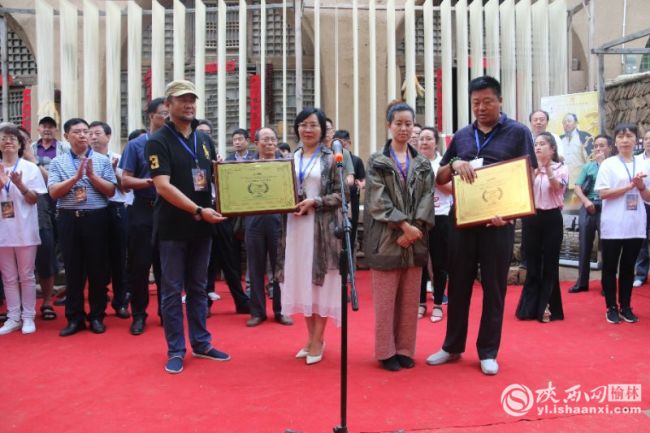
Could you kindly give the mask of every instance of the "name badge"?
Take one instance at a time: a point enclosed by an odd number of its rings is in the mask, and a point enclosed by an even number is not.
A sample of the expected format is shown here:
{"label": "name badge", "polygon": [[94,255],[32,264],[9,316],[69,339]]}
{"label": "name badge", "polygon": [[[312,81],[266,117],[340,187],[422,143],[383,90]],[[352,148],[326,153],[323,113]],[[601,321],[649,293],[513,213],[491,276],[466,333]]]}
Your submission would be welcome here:
{"label": "name badge", "polygon": [[206,191],[208,186],[207,181],[207,173],[205,169],[194,168],[196,169],[192,169],[192,175],[194,187],[194,191]]}
{"label": "name badge", "polygon": [[87,193],[86,188],[85,186],[81,186],[79,187],[75,187],[73,191],[74,191],[74,195],[76,203],[81,203],[86,201],[87,199]]}
{"label": "name badge", "polygon": [[473,169],[475,169],[483,167],[483,164],[484,158],[477,158],[469,161],[470,165]]}
{"label": "name badge", "polygon": [[10,219],[15,218],[15,212],[14,205],[13,201],[6,201],[0,203],[2,218],[5,219]]}
{"label": "name badge", "polygon": [[626,204],[626,208],[627,210],[636,211],[638,204],[639,198],[638,194],[630,193],[625,195]]}

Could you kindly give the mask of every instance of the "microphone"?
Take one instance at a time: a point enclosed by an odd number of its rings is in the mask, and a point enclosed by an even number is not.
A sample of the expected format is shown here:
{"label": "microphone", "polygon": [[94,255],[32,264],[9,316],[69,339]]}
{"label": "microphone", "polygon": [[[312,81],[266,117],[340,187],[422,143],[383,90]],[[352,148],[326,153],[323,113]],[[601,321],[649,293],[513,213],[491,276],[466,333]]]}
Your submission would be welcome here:
{"label": "microphone", "polygon": [[337,163],[342,163],[343,161],[343,149],[341,141],[337,139],[334,139],[332,143],[332,149],[334,153],[334,158]]}

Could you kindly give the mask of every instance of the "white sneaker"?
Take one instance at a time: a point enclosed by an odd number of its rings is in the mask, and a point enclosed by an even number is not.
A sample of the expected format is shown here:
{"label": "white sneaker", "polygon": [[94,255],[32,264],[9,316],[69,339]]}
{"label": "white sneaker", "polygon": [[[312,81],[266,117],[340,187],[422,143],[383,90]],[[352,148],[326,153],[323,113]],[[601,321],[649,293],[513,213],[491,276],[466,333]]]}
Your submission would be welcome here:
{"label": "white sneaker", "polygon": [[23,320],[22,329],[22,334],[30,334],[35,332],[36,330],[35,323],[33,319],[25,319]]}
{"label": "white sneaker", "polygon": [[456,359],[460,358],[460,354],[450,353],[442,349],[439,350],[439,351],[431,355],[425,360],[428,365],[438,365],[443,364]]}
{"label": "white sneaker", "polygon": [[8,334],[21,328],[21,322],[19,321],[15,321],[11,319],[7,319],[4,324],[0,329],[0,335],[3,335]]}
{"label": "white sneaker", "polygon": [[634,280],[633,285],[634,288],[637,288],[642,286],[643,285],[643,281],[639,280]]}
{"label": "white sneaker", "polygon": [[210,292],[209,291],[208,296],[211,301],[216,301],[221,299],[220,295],[215,292]]}
{"label": "white sneaker", "polygon": [[498,364],[495,359],[484,359],[480,361],[480,364],[482,372],[486,375],[496,375],[498,372],[499,368]]}

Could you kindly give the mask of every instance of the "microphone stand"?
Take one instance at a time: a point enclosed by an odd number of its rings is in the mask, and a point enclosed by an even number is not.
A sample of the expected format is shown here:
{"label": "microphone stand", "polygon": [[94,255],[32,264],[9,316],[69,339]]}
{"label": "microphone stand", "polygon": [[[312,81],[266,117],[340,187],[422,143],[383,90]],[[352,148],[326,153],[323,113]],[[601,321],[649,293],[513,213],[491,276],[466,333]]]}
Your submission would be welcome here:
{"label": "microphone stand", "polygon": [[341,306],[342,310],[341,343],[340,410],[341,424],[333,428],[334,433],[348,433],[347,422],[347,355],[348,317],[347,313],[348,307],[348,293],[347,289],[348,273],[350,277],[350,295],[353,312],[358,310],[358,300],[355,282],[355,269],[352,254],[353,249],[351,244],[350,235],[352,228],[348,216],[348,205],[345,193],[345,176],[343,170],[343,162],[342,155],[338,159],[335,154],[337,168],[341,189],[342,204],[341,208],[342,220],[342,226],[337,227],[335,231],[337,238],[342,239],[342,248],[339,257],[339,270],[341,277]]}

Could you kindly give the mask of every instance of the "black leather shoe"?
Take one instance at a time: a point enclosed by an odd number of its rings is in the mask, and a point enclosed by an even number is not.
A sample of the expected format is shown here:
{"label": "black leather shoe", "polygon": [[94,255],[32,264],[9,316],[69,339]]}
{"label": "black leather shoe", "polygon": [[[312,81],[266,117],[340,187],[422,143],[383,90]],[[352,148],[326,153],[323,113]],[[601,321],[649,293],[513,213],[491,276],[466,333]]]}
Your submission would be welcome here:
{"label": "black leather shoe", "polygon": [[293,320],[288,316],[280,314],[276,315],[275,316],[275,321],[281,324],[286,326],[290,326],[293,325]]}
{"label": "black leather shoe", "polygon": [[91,332],[98,334],[104,333],[106,330],[106,328],[102,321],[98,319],[94,319],[90,321],[90,328]]}
{"label": "black leather shoe", "polygon": [[119,318],[123,319],[127,319],[130,318],[130,314],[127,308],[128,307],[123,306],[115,310],[115,315]]}
{"label": "black leather shoe", "polygon": [[145,318],[143,317],[135,317],[132,324],[130,328],[130,333],[133,335],[139,335],[143,333],[144,332],[145,322]]}
{"label": "black leather shoe", "polygon": [[576,285],[575,285],[568,290],[569,293],[576,293],[589,291],[587,287],[580,287]]}
{"label": "black leather shoe", "polygon": [[402,368],[412,368],[416,365],[413,359],[407,356],[399,354],[395,355],[395,356],[399,364]]}
{"label": "black leather shoe", "polygon": [[246,326],[249,327],[254,327],[259,325],[264,321],[267,319],[261,317],[253,316],[246,322]]}
{"label": "black leather shoe", "polygon": [[62,296],[54,300],[53,304],[56,306],[64,306],[66,302],[66,296]]}
{"label": "black leather shoe", "polygon": [[382,368],[389,371],[398,371],[401,369],[401,365],[398,361],[396,356],[394,356],[387,359],[381,360],[380,361]]}
{"label": "black leather shoe", "polygon": [[60,331],[59,334],[60,336],[64,337],[72,335],[82,330],[86,329],[86,324],[82,321],[69,321],[67,326]]}

